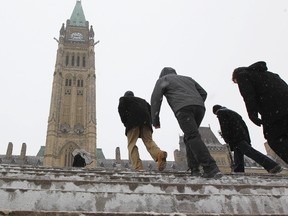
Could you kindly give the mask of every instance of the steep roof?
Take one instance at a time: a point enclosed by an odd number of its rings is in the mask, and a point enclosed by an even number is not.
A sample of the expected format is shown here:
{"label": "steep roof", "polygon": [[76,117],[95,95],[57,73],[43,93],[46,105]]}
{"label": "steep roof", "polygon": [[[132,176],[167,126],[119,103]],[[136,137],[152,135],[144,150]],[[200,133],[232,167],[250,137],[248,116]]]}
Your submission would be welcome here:
{"label": "steep roof", "polygon": [[81,4],[81,0],[77,0],[74,9],[70,18],[70,25],[73,26],[81,26],[85,27],[86,23],[86,21],[83,9]]}
{"label": "steep roof", "polygon": [[206,145],[211,144],[215,145],[219,145],[223,146],[222,145],[219,141],[215,135],[212,131],[210,127],[199,127],[199,132],[201,135],[202,139]]}

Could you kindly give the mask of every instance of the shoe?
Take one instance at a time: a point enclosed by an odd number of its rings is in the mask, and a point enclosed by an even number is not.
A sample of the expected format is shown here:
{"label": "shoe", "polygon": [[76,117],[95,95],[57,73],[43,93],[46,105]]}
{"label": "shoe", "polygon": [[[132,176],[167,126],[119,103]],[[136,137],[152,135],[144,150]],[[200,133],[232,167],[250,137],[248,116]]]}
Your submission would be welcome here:
{"label": "shoe", "polygon": [[142,164],[140,165],[136,168],[135,167],[135,171],[142,172],[146,171],[145,170]]}
{"label": "shoe", "polygon": [[215,179],[220,178],[222,177],[222,174],[217,166],[216,167],[207,172],[204,171],[204,172],[201,177],[206,178],[217,178]]}
{"label": "shoe", "polygon": [[280,173],[283,169],[279,164],[277,165],[273,168],[268,171],[269,173],[274,174]]}
{"label": "shoe", "polygon": [[235,172],[234,170],[233,172],[230,173],[232,174],[236,174],[241,175],[245,174],[244,170],[243,172],[239,171]]}
{"label": "shoe", "polygon": [[199,171],[191,171],[191,176],[196,177],[200,177],[201,176],[201,172]]}
{"label": "shoe", "polygon": [[163,171],[166,167],[166,164],[167,152],[163,151],[160,151],[157,156],[158,169],[159,171]]}
{"label": "shoe", "polygon": [[191,176],[196,177],[200,177],[201,176],[201,172],[200,172],[199,168],[189,168],[187,171],[191,170]]}

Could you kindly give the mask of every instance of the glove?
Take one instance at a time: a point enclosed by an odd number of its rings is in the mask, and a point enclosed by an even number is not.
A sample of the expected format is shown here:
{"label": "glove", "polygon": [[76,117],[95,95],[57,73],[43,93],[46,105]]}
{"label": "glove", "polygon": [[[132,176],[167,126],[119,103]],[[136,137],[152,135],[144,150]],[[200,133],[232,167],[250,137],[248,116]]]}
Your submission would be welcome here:
{"label": "glove", "polygon": [[160,127],[160,122],[156,123],[153,124],[153,125],[155,129],[161,128]]}
{"label": "glove", "polygon": [[159,117],[155,117],[152,121],[152,125],[157,129],[158,128],[160,128],[160,121]]}
{"label": "glove", "polygon": [[253,116],[249,117],[252,122],[256,125],[260,127],[262,123],[262,120],[261,119],[257,117],[251,117]]}

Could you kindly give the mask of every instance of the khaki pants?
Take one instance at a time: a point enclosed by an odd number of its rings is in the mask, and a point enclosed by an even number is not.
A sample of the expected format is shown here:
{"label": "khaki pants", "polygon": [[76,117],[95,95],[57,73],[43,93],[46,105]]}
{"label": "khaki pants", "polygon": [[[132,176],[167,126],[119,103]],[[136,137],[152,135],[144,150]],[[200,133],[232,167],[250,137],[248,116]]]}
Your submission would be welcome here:
{"label": "khaki pants", "polygon": [[140,136],[142,140],[145,145],[147,150],[150,154],[154,161],[157,161],[157,156],[158,154],[161,150],[160,149],[153,140],[152,137],[152,133],[149,127],[144,126],[142,127],[136,127],[131,129],[127,132],[128,144],[128,150],[130,158],[133,168],[139,170],[139,169],[143,169],[143,165],[141,160],[139,156],[138,147],[136,146],[136,142]]}

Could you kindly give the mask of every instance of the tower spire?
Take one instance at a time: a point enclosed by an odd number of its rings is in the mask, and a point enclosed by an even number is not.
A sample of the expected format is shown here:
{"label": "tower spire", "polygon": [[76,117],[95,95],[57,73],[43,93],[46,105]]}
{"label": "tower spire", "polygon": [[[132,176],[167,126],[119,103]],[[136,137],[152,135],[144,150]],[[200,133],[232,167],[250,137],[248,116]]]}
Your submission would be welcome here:
{"label": "tower spire", "polygon": [[83,9],[81,4],[81,0],[76,0],[76,4],[73,11],[71,16],[70,19],[70,25],[73,26],[81,26],[85,27],[86,25],[86,21]]}

